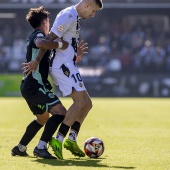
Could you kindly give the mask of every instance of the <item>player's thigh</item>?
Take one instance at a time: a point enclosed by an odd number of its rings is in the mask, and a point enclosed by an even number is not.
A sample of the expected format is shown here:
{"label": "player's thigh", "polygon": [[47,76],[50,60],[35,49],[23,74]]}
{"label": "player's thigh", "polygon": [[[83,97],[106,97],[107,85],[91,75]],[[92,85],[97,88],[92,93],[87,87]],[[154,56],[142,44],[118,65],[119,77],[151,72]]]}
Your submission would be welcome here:
{"label": "player's thigh", "polygon": [[30,102],[32,101],[27,99],[26,101],[29,107],[32,112],[37,118],[38,119],[36,119],[39,124],[44,125],[47,121],[49,118],[49,113],[45,111],[43,110],[45,109],[40,108],[35,104],[33,103],[35,102]]}
{"label": "player's thigh", "polygon": [[38,123],[42,125],[44,125],[47,121],[49,118],[49,113],[47,112],[42,113],[44,114],[36,114],[37,120]]}

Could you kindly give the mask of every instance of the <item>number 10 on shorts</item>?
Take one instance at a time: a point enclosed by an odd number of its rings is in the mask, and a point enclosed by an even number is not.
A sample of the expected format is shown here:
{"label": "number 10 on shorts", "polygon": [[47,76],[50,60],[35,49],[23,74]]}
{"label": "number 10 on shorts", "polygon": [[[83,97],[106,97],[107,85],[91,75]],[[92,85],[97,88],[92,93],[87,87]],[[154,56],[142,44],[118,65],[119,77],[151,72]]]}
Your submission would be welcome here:
{"label": "number 10 on shorts", "polygon": [[77,82],[82,82],[82,77],[81,79],[80,73],[75,73],[77,74],[72,74],[71,76],[77,84]]}

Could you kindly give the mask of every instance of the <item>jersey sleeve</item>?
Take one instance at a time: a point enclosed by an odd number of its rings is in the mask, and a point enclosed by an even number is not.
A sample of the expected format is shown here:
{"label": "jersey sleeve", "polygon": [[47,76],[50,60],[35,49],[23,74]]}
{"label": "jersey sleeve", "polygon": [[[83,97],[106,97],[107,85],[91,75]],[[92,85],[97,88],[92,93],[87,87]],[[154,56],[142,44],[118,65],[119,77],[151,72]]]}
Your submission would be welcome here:
{"label": "jersey sleeve", "polygon": [[42,33],[37,33],[34,39],[34,43],[36,39],[39,38],[44,38],[46,36]]}
{"label": "jersey sleeve", "polygon": [[60,38],[63,37],[64,34],[69,28],[73,23],[74,21],[73,17],[69,17],[71,16],[69,12],[65,12],[65,13],[60,12],[57,16],[55,20],[51,29],[51,31],[55,34]]}
{"label": "jersey sleeve", "polygon": [[45,36],[41,33],[39,33],[35,36],[38,37],[43,37]]}
{"label": "jersey sleeve", "polygon": [[44,38],[46,36],[42,33],[40,32],[38,33],[37,33],[34,39],[34,44],[36,48],[36,39],[39,38]]}
{"label": "jersey sleeve", "polygon": [[37,33],[35,38],[34,41],[38,38],[44,38],[46,36],[42,33]]}

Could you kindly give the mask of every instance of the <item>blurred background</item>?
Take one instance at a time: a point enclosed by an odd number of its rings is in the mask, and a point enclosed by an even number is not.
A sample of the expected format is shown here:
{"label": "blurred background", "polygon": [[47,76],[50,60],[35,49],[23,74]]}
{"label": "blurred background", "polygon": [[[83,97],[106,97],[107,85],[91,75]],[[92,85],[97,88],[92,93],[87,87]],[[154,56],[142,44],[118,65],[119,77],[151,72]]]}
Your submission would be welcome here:
{"label": "blurred background", "polygon": [[[104,9],[98,13],[91,19],[81,21],[81,34],[80,39],[82,39],[89,44],[88,54],[84,56],[82,61],[77,64],[79,68],[90,96],[95,97],[170,97],[170,11],[170,0],[103,0],[104,4]],[[42,5],[51,12],[51,26],[59,10],[72,5],[78,2],[80,0],[0,0],[0,96],[20,96],[19,86],[22,78],[21,63],[25,61],[26,41],[32,29],[25,20],[25,16],[29,8],[34,7],[38,7]],[[56,87],[55,91],[60,96],[61,94]]]}

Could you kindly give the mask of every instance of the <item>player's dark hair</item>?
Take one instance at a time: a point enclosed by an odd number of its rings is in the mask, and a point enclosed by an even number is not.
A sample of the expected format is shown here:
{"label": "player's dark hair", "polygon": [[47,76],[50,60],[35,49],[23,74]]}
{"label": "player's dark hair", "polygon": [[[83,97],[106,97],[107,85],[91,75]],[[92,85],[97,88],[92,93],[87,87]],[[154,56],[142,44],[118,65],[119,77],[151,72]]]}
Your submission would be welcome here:
{"label": "player's dark hair", "polygon": [[102,0],[95,0],[96,4],[100,7],[101,10],[103,7],[103,5]]}
{"label": "player's dark hair", "polygon": [[41,25],[41,24],[45,19],[49,17],[50,13],[48,11],[47,12],[43,6],[38,7],[40,8],[30,8],[26,16],[26,19],[29,24],[35,29]]}

